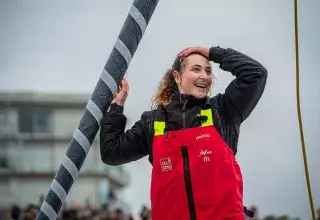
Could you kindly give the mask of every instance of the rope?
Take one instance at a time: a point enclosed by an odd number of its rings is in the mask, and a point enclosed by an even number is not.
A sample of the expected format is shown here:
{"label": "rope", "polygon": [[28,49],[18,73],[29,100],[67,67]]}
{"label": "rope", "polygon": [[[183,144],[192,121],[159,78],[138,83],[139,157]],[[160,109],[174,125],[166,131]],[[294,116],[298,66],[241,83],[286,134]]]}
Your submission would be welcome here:
{"label": "rope", "polygon": [[312,220],[316,220],[314,207],[313,203],[312,192],[310,184],[310,181],[308,167],[306,149],[304,138],[304,134],[303,129],[301,112],[300,105],[300,81],[299,60],[299,49],[298,28],[298,4],[297,0],[294,0],[294,15],[295,35],[295,42],[296,72],[296,89],[297,105],[298,117],[300,133],[302,151],[303,155],[304,166],[305,172],[305,176],[307,185],[309,200],[312,216]]}

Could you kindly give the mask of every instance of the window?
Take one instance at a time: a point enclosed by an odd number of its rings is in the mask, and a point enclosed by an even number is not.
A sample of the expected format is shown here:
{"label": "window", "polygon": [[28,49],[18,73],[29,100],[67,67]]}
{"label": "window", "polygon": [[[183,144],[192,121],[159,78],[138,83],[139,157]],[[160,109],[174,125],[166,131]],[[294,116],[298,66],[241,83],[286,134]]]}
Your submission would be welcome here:
{"label": "window", "polygon": [[6,114],[6,110],[2,108],[1,110],[0,108],[0,125],[1,127],[5,127],[7,123],[6,124],[6,119],[7,115]]}
{"label": "window", "polygon": [[24,133],[51,133],[52,131],[52,113],[51,109],[43,107],[27,107],[19,109],[19,132]]}
{"label": "window", "polygon": [[0,168],[7,168],[8,166],[8,162],[6,157],[4,156],[0,156]]}

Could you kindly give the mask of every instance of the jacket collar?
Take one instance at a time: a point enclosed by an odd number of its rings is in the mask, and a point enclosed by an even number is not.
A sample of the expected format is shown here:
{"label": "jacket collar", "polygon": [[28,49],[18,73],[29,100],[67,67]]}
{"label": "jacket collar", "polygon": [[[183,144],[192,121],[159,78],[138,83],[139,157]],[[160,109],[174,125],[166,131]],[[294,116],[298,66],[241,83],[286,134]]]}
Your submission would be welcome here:
{"label": "jacket collar", "polygon": [[180,94],[178,91],[175,91],[172,96],[172,100],[170,104],[167,107],[170,109],[178,108],[179,109],[183,109],[184,106],[187,109],[197,106],[199,106],[204,109],[210,108],[211,104],[210,103],[210,98],[207,96],[201,99],[199,99],[191,95]]}

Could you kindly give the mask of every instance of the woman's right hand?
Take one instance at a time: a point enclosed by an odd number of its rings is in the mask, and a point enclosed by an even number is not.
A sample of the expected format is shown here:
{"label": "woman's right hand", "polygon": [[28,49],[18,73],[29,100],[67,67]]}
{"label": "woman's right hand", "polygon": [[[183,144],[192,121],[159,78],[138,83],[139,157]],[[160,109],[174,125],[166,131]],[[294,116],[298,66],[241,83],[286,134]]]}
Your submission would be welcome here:
{"label": "woman's right hand", "polygon": [[120,90],[116,95],[114,99],[113,99],[111,103],[117,103],[117,105],[123,106],[128,96],[129,88],[129,86],[127,81],[124,77],[123,80],[121,82],[120,86]]}
{"label": "woman's right hand", "polygon": [[194,47],[190,47],[186,48],[180,52],[180,56],[187,56],[191,54],[192,53],[199,53],[208,58],[209,59],[210,48],[205,47],[201,46],[198,46]]}

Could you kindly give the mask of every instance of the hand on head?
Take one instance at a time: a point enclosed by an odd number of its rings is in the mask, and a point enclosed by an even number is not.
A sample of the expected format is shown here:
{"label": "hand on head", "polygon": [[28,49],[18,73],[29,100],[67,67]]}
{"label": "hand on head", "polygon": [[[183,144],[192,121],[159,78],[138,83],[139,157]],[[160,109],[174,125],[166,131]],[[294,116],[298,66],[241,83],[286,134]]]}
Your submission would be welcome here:
{"label": "hand on head", "polygon": [[197,47],[188,47],[181,51],[179,55],[181,57],[185,57],[193,53],[199,53],[204,56],[208,58],[209,60],[209,51],[210,49],[205,47],[199,46],[195,46]]}
{"label": "hand on head", "polygon": [[[196,97],[201,98],[205,96],[208,92],[210,88],[212,82],[211,72],[211,68],[208,64],[208,60],[203,60],[203,57],[196,56],[188,59],[191,59],[187,66],[188,70],[184,69],[184,79],[179,83],[183,83],[185,88],[186,92],[195,96]],[[127,80],[124,78],[121,82],[119,91],[118,92],[112,101],[112,103],[116,103],[121,106],[123,106],[128,96],[129,86]],[[179,57],[187,57],[192,54],[200,54],[209,60],[209,48],[200,46],[194,47],[188,47],[183,50],[179,53]],[[195,65],[199,67],[190,67]]]}
{"label": "hand on head", "polygon": [[181,51],[178,56],[180,60],[178,64],[175,63],[173,68],[175,68],[173,73],[174,75],[175,81],[181,94],[186,94],[191,95],[199,99],[206,97],[209,92],[211,88],[212,82],[212,68],[209,62],[209,53],[210,49],[205,47],[198,46],[196,47],[188,47]]}

